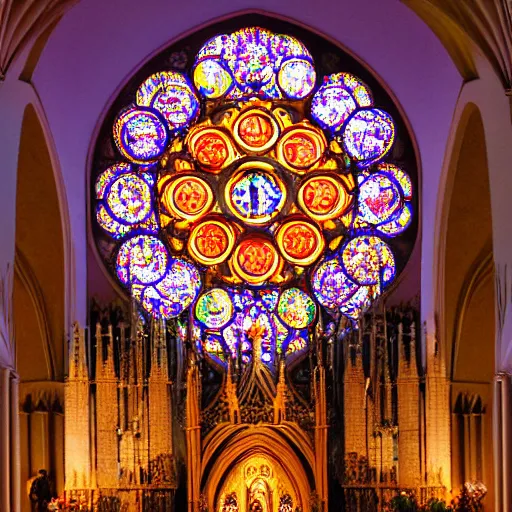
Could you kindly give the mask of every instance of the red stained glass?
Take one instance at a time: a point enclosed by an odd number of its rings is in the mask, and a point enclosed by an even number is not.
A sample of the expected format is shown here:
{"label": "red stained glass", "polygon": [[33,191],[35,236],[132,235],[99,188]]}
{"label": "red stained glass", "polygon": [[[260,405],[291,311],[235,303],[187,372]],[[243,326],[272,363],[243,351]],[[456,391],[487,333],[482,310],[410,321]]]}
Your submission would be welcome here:
{"label": "red stained glass", "polygon": [[283,144],[283,154],[285,159],[290,166],[298,168],[306,168],[314,164],[318,159],[318,155],[317,146],[312,138],[302,133],[300,134],[291,135]]}
{"label": "red stained glass", "polygon": [[212,259],[220,256],[227,250],[229,242],[227,233],[222,227],[217,224],[211,223],[206,223],[198,229],[195,238],[195,245],[198,251],[206,258]]}
{"label": "red stained glass", "polygon": [[311,226],[306,223],[302,223],[300,224],[293,224],[284,231],[282,238],[282,249],[286,254],[292,258],[299,260],[305,259],[311,256],[315,251],[318,242],[316,234]]}
{"label": "red stained glass", "polygon": [[200,136],[197,140],[194,146],[195,155],[200,165],[212,169],[220,169],[223,165],[228,157],[228,153],[229,153],[226,141],[219,135],[208,133]]}
{"label": "red stained glass", "polygon": [[304,189],[303,196],[304,205],[313,213],[316,215],[326,215],[336,207],[339,199],[339,191],[332,181],[320,177],[309,180]]}
{"label": "red stained glass", "polygon": [[238,130],[238,134],[242,141],[248,146],[256,148],[262,148],[271,140],[274,132],[274,129],[269,119],[261,115],[255,114],[248,116],[241,121]]}
{"label": "red stained glass", "polygon": [[248,239],[241,242],[237,256],[238,264],[243,271],[254,276],[263,276],[271,271],[272,268],[275,263],[277,256],[275,249],[269,242],[261,239],[253,238],[255,239]]}
{"label": "red stained glass", "polygon": [[174,203],[177,209],[189,215],[193,215],[201,211],[205,206],[208,200],[208,192],[202,182],[191,177],[190,178],[177,185],[174,191]]}

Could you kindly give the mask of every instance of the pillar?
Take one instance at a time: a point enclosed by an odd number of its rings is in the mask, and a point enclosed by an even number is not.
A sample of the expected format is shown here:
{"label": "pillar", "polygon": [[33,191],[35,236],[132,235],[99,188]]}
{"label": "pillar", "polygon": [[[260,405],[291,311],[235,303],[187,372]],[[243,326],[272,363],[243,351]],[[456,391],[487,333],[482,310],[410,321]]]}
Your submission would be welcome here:
{"label": "pillar", "polygon": [[21,509],[22,512],[31,512],[31,507],[26,486],[27,483],[30,478],[30,462],[29,439],[29,414],[23,411],[19,413],[20,435],[20,475],[21,487],[20,491]]}
{"label": "pillar", "polygon": [[3,367],[0,371],[0,512],[7,512],[11,510],[10,493],[10,425],[10,370]]}
{"label": "pillar", "polygon": [[494,415],[493,419],[494,431],[494,450],[496,510],[504,512],[512,512],[512,407],[511,403],[512,399],[512,374],[503,372],[496,375],[494,381],[494,402],[495,406],[493,410]]}
{"label": "pillar", "polygon": [[30,436],[31,458],[31,476],[36,476],[40,469],[46,469],[49,473],[50,469],[50,455],[49,451],[50,447],[49,434],[49,413],[47,412],[35,411],[30,414]]}

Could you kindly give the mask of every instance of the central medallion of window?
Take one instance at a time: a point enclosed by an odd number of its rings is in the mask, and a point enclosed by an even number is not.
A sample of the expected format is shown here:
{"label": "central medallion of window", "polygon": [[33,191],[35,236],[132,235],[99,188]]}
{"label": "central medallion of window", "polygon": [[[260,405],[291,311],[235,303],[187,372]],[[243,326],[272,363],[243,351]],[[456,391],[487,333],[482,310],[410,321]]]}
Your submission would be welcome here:
{"label": "central medallion of window", "polygon": [[261,225],[267,224],[281,212],[286,201],[286,189],[281,179],[273,172],[273,168],[269,165],[267,166],[261,163],[254,168],[251,162],[246,170],[241,170],[233,175],[229,180],[225,189],[225,199],[230,211],[239,219],[248,224]]}

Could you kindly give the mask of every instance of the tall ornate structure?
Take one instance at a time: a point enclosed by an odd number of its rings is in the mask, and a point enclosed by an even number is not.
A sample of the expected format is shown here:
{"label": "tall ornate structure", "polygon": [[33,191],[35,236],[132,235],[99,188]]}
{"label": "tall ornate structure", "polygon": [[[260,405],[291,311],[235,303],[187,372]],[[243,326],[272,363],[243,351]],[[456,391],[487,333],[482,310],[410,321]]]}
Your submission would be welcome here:
{"label": "tall ornate structure", "polygon": [[71,352],[68,379],[66,383],[65,396],[68,414],[66,414],[66,486],[69,496],[79,496],[91,505],[102,500],[120,499],[129,506],[166,506],[170,501],[176,485],[172,440],[172,418],[170,381],[168,372],[167,337],[165,326],[159,323],[144,328],[140,322],[136,322],[133,330],[122,323],[116,326],[109,324],[104,328],[97,322],[95,333],[95,362],[89,374],[86,361],[86,348],[83,332],[76,329]]}
{"label": "tall ornate structure", "polygon": [[69,351],[69,371],[64,393],[66,410],[65,419],[65,451],[66,455],[65,480],[67,489],[88,489],[91,484],[91,460],[90,431],[90,384],[86,353],[86,346],[83,331],[75,323],[72,341]]}

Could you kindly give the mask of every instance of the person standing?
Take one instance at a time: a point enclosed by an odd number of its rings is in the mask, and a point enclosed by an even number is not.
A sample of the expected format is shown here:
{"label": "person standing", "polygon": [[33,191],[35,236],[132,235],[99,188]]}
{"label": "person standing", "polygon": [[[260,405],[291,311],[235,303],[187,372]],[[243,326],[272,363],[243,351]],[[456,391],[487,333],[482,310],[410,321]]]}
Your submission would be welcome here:
{"label": "person standing", "polygon": [[29,496],[31,502],[35,504],[35,511],[40,512],[47,511],[48,505],[52,498],[51,483],[46,470],[42,469],[38,471],[39,476],[34,479],[31,486]]}

